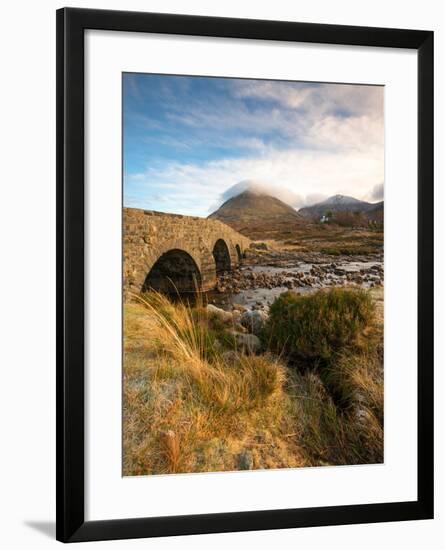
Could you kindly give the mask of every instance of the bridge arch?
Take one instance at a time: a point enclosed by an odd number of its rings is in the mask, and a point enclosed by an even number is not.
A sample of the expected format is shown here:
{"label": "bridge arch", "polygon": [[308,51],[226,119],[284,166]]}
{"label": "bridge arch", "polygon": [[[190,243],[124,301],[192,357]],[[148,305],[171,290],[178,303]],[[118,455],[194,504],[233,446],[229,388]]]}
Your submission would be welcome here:
{"label": "bridge arch", "polygon": [[225,241],[220,237],[215,243],[212,250],[213,256],[215,263],[216,273],[217,275],[226,271],[231,271],[231,259],[229,249]]}
{"label": "bridge arch", "polygon": [[[125,295],[130,296],[140,292],[150,271],[162,256],[174,250],[179,250],[189,255],[193,261],[187,261],[186,274],[198,270],[200,276],[196,278],[201,282],[203,291],[208,291],[215,287],[217,280],[217,271],[234,268],[240,262],[239,251],[243,257],[245,249],[249,246],[249,240],[218,220],[207,219],[128,208],[124,208],[123,225],[123,282]],[[235,247],[238,243],[240,251]],[[219,239],[224,242],[218,244]]]}
{"label": "bridge arch", "polygon": [[242,258],[242,254],[241,249],[239,244],[236,244],[235,247],[236,252],[237,256],[238,263],[241,262]]}
{"label": "bridge arch", "polygon": [[155,290],[163,293],[172,294],[194,292],[202,288],[202,278],[199,267],[191,255],[187,252],[178,248],[174,248],[167,251],[160,255],[149,271],[142,286],[142,292],[150,290]]}

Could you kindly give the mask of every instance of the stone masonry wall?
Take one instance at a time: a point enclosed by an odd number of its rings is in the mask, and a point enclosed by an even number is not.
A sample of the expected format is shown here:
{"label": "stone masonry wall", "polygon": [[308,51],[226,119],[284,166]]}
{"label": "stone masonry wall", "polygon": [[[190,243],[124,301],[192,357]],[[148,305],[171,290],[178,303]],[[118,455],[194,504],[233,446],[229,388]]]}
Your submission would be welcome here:
{"label": "stone masonry wall", "polygon": [[250,240],[220,221],[130,208],[124,208],[123,217],[123,277],[124,293],[139,293],[150,270],[162,254],[174,249],[182,250],[192,257],[199,269],[202,280],[202,289],[206,291],[214,287],[216,283],[216,269],[212,251],[217,239],[223,239],[229,250],[232,268],[239,263],[236,245],[240,246],[241,254],[249,246]]}

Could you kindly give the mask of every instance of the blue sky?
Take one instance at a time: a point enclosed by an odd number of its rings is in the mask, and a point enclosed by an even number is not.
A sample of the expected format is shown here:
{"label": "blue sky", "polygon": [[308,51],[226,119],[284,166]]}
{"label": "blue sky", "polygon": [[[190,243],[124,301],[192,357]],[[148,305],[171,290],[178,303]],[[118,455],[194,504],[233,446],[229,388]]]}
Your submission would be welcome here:
{"label": "blue sky", "polygon": [[246,187],[256,187],[265,190],[298,208],[339,192],[370,200],[380,200],[384,175],[383,118],[383,87],[161,75],[123,74],[124,169],[124,205],[129,206],[205,217],[235,192]]}

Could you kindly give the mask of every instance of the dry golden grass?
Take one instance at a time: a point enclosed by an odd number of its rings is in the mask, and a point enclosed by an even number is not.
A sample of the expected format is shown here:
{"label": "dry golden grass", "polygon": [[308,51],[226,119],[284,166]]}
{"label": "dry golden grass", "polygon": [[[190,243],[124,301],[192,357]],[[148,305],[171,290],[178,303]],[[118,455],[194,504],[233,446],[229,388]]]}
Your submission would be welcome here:
{"label": "dry golden grass", "polygon": [[324,254],[332,255],[336,256],[341,255],[367,255],[383,252],[383,231],[378,229],[346,228],[335,225],[327,224],[310,224],[307,226],[297,230],[292,234],[292,237],[283,239],[282,248],[289,250],[299,250],[307,252],[320,252]]}
{"label": "dry golden grass", "polygon": [[378,356],[375,365],[370,366],[365,358],[352,367],[352,358],[341,358],[339,379],[358,400],[357,405],[339,406],[327,386],[316,373],[300,373],[286,367],[278,357],[267,352],[259,356],[243,355],[226,336],[224,327],[212,322],[203,307],[191,308],[181,303],[173,304],[160,294],[150,293],[137,302],[127,303],[124,310],[124,404],[123,415],[124,475],[137,475],[192,472],[229,471],[248,467],[253,469],[296,467],[330,464],[351,464],[382,461],[382,415],[383,399],[379,393],[383,386],[378,374]]}
{"label": "dry golden grass", "polygon": [[[345,465],[379,463],[383,461],[383,419],[370,408],[370,404],[363,394],[362,399],[349,402],[349,406],[345,408],[337,405],[331,393],[320,377],[315,373],[307,371],[303,374],[297,372],[293,374],[293,389],[297,397],[295,401],[296,415],[299,420],[299,445],[308,466],[332,465]],[[358,391],[351,379],[350,384],[354,391]],[[382,407],[379,412],[384,412]]]}
{"label": "dry golden grass", "polygon": [[290,434],[294,427],[289,414],[289,399],[284,390],[286,369],[272,356],[248,356],[240,354],[224,359],[224,352],[210,351],[204,346],[216,347],[216,339],[209,338],[208,321],[203,310],[193,310],[182,304],[171,304],[161,295],[152,294],[144,297],[142,303],[127,304],[125,308],[124,405],[124,475],[156,473],[234,470],[239,469],[239,455],[248,452],[255,468],[298,466],[302,464]]}

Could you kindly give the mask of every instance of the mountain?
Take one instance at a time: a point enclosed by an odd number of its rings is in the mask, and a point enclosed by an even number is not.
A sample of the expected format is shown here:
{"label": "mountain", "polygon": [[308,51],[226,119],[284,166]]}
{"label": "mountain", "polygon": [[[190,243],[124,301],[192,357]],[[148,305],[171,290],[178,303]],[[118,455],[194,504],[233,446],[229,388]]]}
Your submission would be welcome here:
{"label": "mountain", "polygon": [[337,194],[325,200],[308,207],[301,208],[298,213],[307,218],[319,218],[329,212],[335,213],[336,212],[360,212],[365,213],[376,205],[368,202],[359,200],[353,197]]}
{"label": "mountain", "polygon": [[223,203],[219,209],[209,215],[209,219],[217,219],[225,223],[241,233],[253,239],[264,239],[278,237],[282,232],[290,229],[295,226],[305,223],[304,218],[292,207],[277,198],[258,191],[246,190]]}
{"label": "mountain", "polygon": [[373,204],[371,208],[367,210],[365,214],[369,219],[379,223],[383,223],[384,219],[384,203],[385,202],[381,201],[380,202]]}

